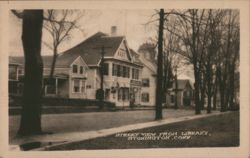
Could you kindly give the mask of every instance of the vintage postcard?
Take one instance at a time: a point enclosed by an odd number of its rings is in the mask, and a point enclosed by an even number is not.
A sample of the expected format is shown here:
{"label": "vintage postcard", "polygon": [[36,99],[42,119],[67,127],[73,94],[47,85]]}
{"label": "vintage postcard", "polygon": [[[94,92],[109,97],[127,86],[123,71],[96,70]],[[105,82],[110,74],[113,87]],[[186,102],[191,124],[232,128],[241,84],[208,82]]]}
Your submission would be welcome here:
{"label": "vintage postcard", "polygon": [[1,2],[0,16],[1,82],[1,152],[0,157],[42,157],[46,156],[57,157],[190,157],[249,157],[249,14],[249,1],[180,1],[176,2],[168,1],[57,1],[36,1],[32,2],[24,1]]}

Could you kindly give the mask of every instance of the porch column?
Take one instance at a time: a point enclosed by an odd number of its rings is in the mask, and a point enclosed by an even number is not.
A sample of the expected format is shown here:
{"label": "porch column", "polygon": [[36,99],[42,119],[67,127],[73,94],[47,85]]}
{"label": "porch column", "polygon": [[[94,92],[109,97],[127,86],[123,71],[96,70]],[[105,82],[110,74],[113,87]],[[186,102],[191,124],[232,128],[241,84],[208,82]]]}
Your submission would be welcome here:
{"label": "porch column", "polygon": [[55,92],[57,96],[58,90],[58,78],[55,78]]}

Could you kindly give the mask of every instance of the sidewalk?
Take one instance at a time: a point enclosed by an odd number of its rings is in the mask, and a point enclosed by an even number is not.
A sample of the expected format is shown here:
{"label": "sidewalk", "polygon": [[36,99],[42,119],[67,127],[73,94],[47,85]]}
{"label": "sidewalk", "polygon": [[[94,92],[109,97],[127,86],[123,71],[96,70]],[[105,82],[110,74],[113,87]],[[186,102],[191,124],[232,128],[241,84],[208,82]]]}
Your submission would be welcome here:
{"label": "sidewalk", "polygon": [[198,115],[186,116],[182,116],[178,118],[169,118],[162,120],[158,121],[154,121],[143,123],[139,123],[112,128],[106,129],[96,130],[92,131],[80,132],[60,133],[49,135],[36,136],[23,138],[24,139],[15,139],[14,144],[19,144],[31,142],[43,142],[45,147],[43,147],[35,149],[36,150],[43,150],[49,147],[68,144],[69,143],[81,141],[89,139],[101,137],[111,135],[116,133],[123,132],[151,127],[152,127],[174,123],[183,121],[190,120],[207,117],[218,115],[219,115],[223,114],[219,112],[214,112],[211,114],[206,114],[203,112],[205,114]]}

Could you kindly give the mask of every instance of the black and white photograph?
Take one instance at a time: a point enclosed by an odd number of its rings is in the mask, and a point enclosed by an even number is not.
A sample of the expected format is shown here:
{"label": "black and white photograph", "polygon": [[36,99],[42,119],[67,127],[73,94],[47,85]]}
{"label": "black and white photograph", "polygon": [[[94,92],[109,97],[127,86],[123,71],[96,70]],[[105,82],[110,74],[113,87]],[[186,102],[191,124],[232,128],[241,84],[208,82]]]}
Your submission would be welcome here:
{"label": "black and white photograph", "polygon": [[243,54],[241,46],[242,42],[242,12],[238,7],[216,8],[199,7],[187,8],[170,7],[164,6],[145,9],[123,8],[78,8],[28,8],[9,8],[7,13],[8,17],[8,32],[5,32],[8,40],[6,83],[8,88],[7,93],[8,122],[7,126],[8,152],[18,152],[27,153],[31,151],[52,153],[56,151],[108,151],[153,150],[162,149],[167,151],[178,149],[224,149],[239,149],[243,144],[242,125],[241,121],[244,111],[249,111],[249,104],[242,100],[242,78],[248,80],[241,71],[242,66],[241,55]]}

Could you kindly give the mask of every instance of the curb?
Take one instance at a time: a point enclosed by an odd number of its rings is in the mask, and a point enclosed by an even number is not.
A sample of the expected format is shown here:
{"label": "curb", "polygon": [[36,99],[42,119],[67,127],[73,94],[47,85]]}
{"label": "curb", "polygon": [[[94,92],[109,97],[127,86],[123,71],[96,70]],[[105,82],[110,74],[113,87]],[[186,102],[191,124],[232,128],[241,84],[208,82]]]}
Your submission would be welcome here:
{"label": "curb", "polygon": [[83,133],[78,132],[79,135],[82,135],[81,138],[73,138],[73,140],[55,144],[46,146],[44,147],[33,149],[30,151],[42,151],[47,150],[54,147],[58,147],[75,143],[80,142],[86,140],[93,139],[106,136],[112,135],[117,133],[124,132],[146,128],[154,127],[174,123],[192,120],[209,117],[222,115],[226,114],[231,113],[230,111],[228,112],[222,112],[224,113],[219,112],[208,114],[195,115],[191,116],[186,116],[178,118],[173,118],[156,121],[149,122],[136,124],[129,125],[113,128],[108,129],[104,129],[96,131],[82,132]]}

